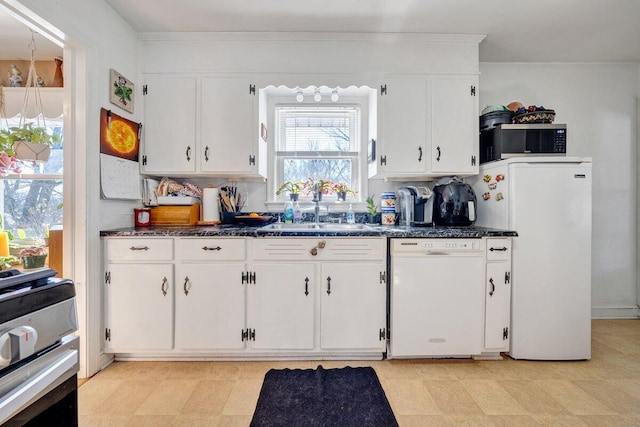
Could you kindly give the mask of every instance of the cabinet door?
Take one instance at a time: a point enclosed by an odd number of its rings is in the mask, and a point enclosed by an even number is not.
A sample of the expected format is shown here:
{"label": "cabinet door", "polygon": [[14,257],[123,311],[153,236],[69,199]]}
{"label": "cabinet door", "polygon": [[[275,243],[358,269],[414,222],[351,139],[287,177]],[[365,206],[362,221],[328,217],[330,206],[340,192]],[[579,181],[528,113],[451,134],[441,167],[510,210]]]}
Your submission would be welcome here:
{"label": "cabinet door", "polygon": [[485,295],[485,348],[493,350],[507,351],[509,347],[508,333],[508,329],[510,321],[510,302],[511,294],[509,262],[489,262],[487,268]]}
{"label": "cabinet door", "polygon": [[432,77],[429,82],[430,89],[429,94],[430,116],[429,129],[431,152],[431,173],[436,174],[477,174],[479,165],[478,158],[478,116],[477,77]]}
{"label": "cabinet door", "polygon": [[386,325],[386,293],[385,266],[383,262],[375,263],[327,263],[321,265],[321,349],[378,349],[382,352],[386,345],[385,333]]}
{"label": "cabinet door", "polygon": [[241,350],[246,346],[242,338],[242,332],[245,327],[245,285],[241,283],[242,274],[245,270],[245,263],[208,264],[182,263],[177,266],[176,279],[175,349],[204,349],[219,350],[226,349]]}
{"label": "cabinet door", "polygon": [[145,107],[144,138],[144,156],[142,160],[142,171],[147,174],[160,173],[175,173],[196,172],[196,79],[188,77],[146,77],[145,82],[147,90],[144,100]]}
{"label": "cabinet door", "polygon": [[248,292],[249,309],[248,316],[248,328],[255,331],[255,338],[251,340],[253,349],[276,350],[310,350],[314,348],[314,328],[316,288],[314,284],[315,278],[315,265],[310,263],[269,263],[250,266],[249,270],[255,274],[255,284],[249,285]]}
{"label": "cabinet door", "polygon": [[382,86],[387,88],[379,97],[379,112],[378,119],[379,123],[378,158],[378,164],[383,175],[396,176],[422,174],[427,172],[427,106],[427,84],[425,78],[388,78]]}
{"label": "cabinet door", "polygon": [[111,351],[162,350],[171,350],[173,343],[173,264],[118,264],[114,263],[107,266],[107,270],[110,275],[110,281],[106,286],[107,310],[107,327],[110,331],[110,339],[107,343],[107,349]]}
{"label": "cabinet door", "polygon": [[202,78],[202,98],[200,148],[200,170],[204,172],[226,173],[231,175],[252,174],[257,170],[258,154],[256,149],[258,142],[257,97],[255,89],[255,82],[245,78],[224,77]]}

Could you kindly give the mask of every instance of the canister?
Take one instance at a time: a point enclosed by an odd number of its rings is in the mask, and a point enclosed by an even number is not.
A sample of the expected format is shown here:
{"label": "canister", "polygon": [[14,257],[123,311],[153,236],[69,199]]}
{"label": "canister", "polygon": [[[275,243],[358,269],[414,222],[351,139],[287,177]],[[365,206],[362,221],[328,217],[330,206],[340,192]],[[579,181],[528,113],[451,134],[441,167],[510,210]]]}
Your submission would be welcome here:
{"label": "canister", "polygon": [[396,195],[394,192],[384,192],[382,193],[381,194],[381,209],[383,213],[387,209],[392,209],[395,213]]}
{"label": "canister", "polygon": [[392,211],[384,211],[384,209],[381,213],[381,225],[391,226],[395,225],[396,216],[395,211],[391,210]]}
{"label": "canister", "polygon": [[150,216],[151,208],[134,208],[134,219],[136,227],[142,227],[150,225]]}

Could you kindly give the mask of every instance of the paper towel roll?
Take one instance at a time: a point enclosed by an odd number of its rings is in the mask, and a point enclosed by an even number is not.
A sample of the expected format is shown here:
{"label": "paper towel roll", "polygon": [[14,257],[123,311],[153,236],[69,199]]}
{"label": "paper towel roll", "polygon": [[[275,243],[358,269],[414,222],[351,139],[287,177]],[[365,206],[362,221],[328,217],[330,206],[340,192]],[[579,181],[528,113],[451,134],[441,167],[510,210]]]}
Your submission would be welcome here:
{"label": "paper towel roll", "polygon": [[220,221],[219,202],[219,189],[217,188],[208,187],[203,189],[202,204],[202,208],[203,216],[202,220],[206,222],[211,221]]}

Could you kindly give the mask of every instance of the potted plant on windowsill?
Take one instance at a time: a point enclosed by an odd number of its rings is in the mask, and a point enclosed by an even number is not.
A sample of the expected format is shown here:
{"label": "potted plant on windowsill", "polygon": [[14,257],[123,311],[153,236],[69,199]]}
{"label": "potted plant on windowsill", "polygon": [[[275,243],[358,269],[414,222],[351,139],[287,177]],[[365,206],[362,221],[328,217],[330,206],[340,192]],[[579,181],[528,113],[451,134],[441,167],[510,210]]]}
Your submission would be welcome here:
{"label": "potted plant on windowsill", "polygon": [[289,195],[291,201],[297,201],[300,193],[304,185],[303,183],[299,182],[290,182],[288,181],[281,185],[276,192],[276,195],[280,195],[284,191],[288,191]]}
{"label": "potted plant on windowsill", "polygon": [[343,182],[339,183],[334,184],[333,189],[337,196],[337,199],[340,200],[345,201],[348,194],[353,194],[357,193],[353,190],[349,189],[347,184]]}
{"label": "potted plant on windowsill", "polygon": [[329,180],[325,180],[321,179],[316,181],[314,178],[309,178],[303,185],[303,189],[306,194],[313,194],[314,191],[316,191],[316,183],[317,185],[318,195],[318,199],[321,200],[323,194],[330,194],[333,190],[333,183]]}
{"label": "potted plant on windowsill", "polygon": [[59,135],[55,134],[49,134],[45,127],[33,127],[31,123],[23,126],[0,130],[0,148],[6,154],[19,160],[28,161],[47,161],[50,155],[52,146],[60,141]]}

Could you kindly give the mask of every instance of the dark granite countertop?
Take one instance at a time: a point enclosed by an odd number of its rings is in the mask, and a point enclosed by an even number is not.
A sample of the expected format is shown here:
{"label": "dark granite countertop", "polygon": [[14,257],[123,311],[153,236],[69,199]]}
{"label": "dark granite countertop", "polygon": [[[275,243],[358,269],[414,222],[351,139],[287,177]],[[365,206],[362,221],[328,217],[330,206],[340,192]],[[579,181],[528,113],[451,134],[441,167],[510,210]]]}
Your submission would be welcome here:
{"label": "dark granite countertop", "polygon": [[517,236],[517,232],[513,231],[471,226],[467,227],[447,227],[443,226],[423,227],[369,225],[366,229],[352,229],[336,230],[332,229],[294,230],[263,229],[262,226],[248,226],[227,224],[213,226],[166,226],[132,227],[101,231],[99,236],[138,237],[178,237],[182,236],[203,237],[227,237],[231,236],[250,237],[269,237],[280,236],[284,237],[301,236],[332,236],[341,237],[352,236],[356,237],[369,236],[381,236],[401,238],[470,238],[493,237],[510,237]]}

